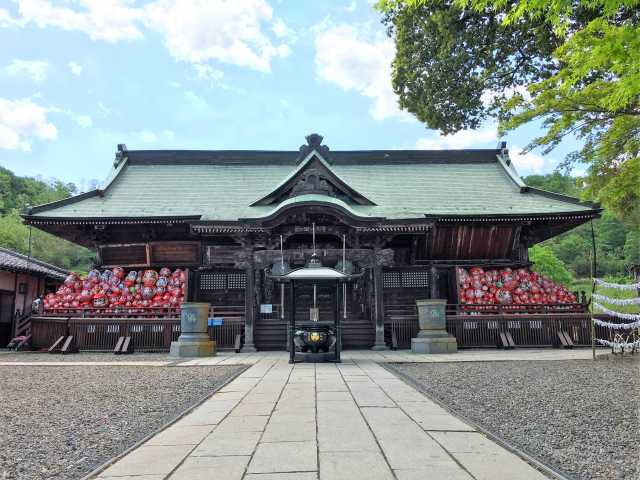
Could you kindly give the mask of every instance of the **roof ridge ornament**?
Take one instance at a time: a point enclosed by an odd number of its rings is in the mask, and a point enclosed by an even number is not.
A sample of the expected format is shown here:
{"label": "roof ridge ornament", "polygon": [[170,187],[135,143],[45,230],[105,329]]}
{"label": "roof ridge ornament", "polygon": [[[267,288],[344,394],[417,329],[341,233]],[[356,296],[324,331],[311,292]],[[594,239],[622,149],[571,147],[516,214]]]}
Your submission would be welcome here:
{"label": "roof ridge ornament", "polygon": [[299,147],[299,151],[300,153],[296,162],[299,163],[307,157],[314,150],[318,153],[328,162],[329,160],[328,156],[329,154],[329,147],[323,144],[322,146],[323,136],[316,133],[311,133],[305,137],[307,143],[305,146],[304,144]]}
{"label": "roof ridge ornament", "polygon": [[117,150],[115,154],[114,164],[113,164],[116,169],[121,163],[121,162],[127,158],[127,154],[128,150],[125,144],[117,144]]}

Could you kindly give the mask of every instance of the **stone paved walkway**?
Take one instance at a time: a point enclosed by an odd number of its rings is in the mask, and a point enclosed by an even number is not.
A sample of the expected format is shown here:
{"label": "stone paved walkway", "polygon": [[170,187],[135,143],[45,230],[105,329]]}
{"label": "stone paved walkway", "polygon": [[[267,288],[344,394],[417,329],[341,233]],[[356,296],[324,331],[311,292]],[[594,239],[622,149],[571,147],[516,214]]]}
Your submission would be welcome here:
{"label": "stone paved walkway", "polygon": [[[190,413],[102,472],[97,478],[101,480],[192,480],[217,478],[227,480],[308,480],[446,479],[450,480],[515,479],[534,480],[547,478],[518,457],[510,453],[432,402],[364,354],[359,357],[355,351],[341,364],[287,364],[285,354],[256,355],[254,365]],[[225,362],[224,356],[206,360]],[[191,365],[205,361],[194,360]]]}
{"label": "stone paved walkway", "polygon": [[[421,363],[444,362],[512,361],[541,360],[588,360],[592,358],[591,348],[569,349],[544,349],[526,349],[506,350],[488,349],[466,350],[451,354],[414,354],[407,350],[392,351],[350,350],[342,351],[342,359],[346,362],[357,362],[368,361],[380,363],[395,362],[412,362]],[[112,366],[166,366],[170,365],[183,366],[224,365],[251,365],[264,360],[287,359],[286,352],[267,352],[247,353],[219,352],[217,356],[190,360],[172,358],[167,355],[165,360],[138,360],[135,354],[127,357],[127,360],[109,361],[113,354],[104,354],[104,361],[82,361],[82,354],[69,356],[63,361],[59,361],[60,356],[45,354],[38,354],[38,360],[31,359],[23,361],[18,360],[14,352],[0,352],[0,366],[75,366],[89,365]],[[597,354],[607,354],[609,349],[599,348]],[[14,357],[10,360],[2,359],[5,355]],[[32,356],[32,353],[24,353],[25,356]]]}

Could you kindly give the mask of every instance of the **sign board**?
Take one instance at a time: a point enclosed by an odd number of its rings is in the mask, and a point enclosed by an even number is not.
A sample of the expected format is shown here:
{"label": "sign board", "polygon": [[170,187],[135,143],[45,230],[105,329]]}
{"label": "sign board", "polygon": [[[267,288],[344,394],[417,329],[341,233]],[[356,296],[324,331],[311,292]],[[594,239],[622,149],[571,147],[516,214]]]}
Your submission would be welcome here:
{"label": "sign board", "polygon": [[208,326],[212,327],[213,326],[221,326],[223,323],[223,318],[221,317],[214,317],[212,318],[208,318]]}
{"label": "sign board", "polygon": [[261,304],[260,307],[260,313],[269,314],[273,313],[273,305],[271,304]]}

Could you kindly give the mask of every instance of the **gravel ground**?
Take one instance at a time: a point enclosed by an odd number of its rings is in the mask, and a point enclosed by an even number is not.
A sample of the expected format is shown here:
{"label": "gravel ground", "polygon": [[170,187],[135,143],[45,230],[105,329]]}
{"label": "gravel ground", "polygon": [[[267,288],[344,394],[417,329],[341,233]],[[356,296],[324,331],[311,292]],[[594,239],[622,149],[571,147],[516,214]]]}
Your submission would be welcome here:
{"label": "gravel ground", "polygon": [[35,480],[53,479],[68,480],[77,479],[121,452],[181,413],[218,387],[225,381],[243,370],[241,366],[183,367],[72,366],[62,367],[28,366],[0,366],[0,479]]}
{"label": "gravel ground", "polygon": [[168,352],[162,353],[139,353],[120,355],[116,355],[110,352],[81,352],[77,354],[70,354],[66,355],[56,354],[50,354],[46,352],[15,352],[7,350],[0,350],[0,362],[65,362],[87,362],[146,361],[176,361],[177,359],[169,356]]}
{"label": "gravel ground", "polygon": [[627,360],[569,361],[526,361],[430,364],[394,364],[392,368],[409,376],[422,385],[425,391],[441,401],[454,411],[474,421],[548,465],[553,465],[571,476],[581,479],[640,479],[640,360]]}

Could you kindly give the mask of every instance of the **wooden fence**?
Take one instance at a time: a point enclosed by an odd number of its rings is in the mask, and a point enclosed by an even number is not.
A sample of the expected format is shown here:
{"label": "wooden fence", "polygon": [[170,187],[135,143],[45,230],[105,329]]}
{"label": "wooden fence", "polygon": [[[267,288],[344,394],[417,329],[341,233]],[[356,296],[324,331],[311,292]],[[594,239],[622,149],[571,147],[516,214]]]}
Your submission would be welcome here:
{"label": "wooden fence", "polygon": [[[475,311],[462,314],[454,314],[458,310],[455,305],[447,307],[447,331],[456,338],[459,348],[496,348],[500,343],[500,333],[510,333],[517,347],[547,347],[558,346],[560,342],[558,331],[566,332],[576,346],[591,346],[591,321],[589,313],[585,312],[582,304],[566,306],[568,311],[554,311],[548,306],[528,306],[526,311],[509,312],[501,309],[499,314],[494,307],[492,313]],[[415,305],[385,305],[385,339],[387,344],[401,348],[410,348],[412,338],[416,336],[419,330],[417,312]],[[596,325],[596,338],[609,338],[608,329]],[[616,319],[608,318],[607,321],[616,322]],[[597,318],[604,318],[601,314]]]}
{"label": "wooden fence", "polygon": [[[52,345],[60,336],[73,335],[80,350],[108,351],[113,350],[120,336],[131,336],[134,348],[138,351],[168,351],[172,341],[176,341],[180,334],[180,320],[176,318],[161,319],[155,318],[97,318],[57,317],[48,316],[44,317],[32,317],[31,325],[32,345],[38,348],[46,348]],[[234,348],[237,335],[243,336],[244,330],[244,318],[223,318],[222,326],[208,326],[209,337],[216,341],[217,349],[230,349]]]}

